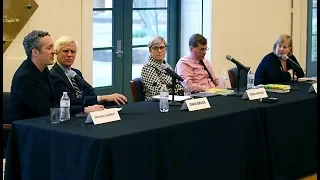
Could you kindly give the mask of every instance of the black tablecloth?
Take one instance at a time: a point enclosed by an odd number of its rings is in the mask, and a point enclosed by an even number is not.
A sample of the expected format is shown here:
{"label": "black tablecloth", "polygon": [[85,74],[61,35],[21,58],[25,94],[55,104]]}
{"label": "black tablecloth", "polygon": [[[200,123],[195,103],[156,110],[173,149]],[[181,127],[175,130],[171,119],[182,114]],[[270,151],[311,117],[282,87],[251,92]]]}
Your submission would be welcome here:
{"label": "black tablecloth", "polygon": [[[170,107],[169,113],[159,113],[159,102],[151,102],[131,103],[124,105],[120,113],[121,120],[114,122],[100,125],[84,124],[85,118],[73,118],[68,122],[53,125],[48,122],[49,117],[44,117],[14,122],[9,139],[5,179],[86,179],[108,179],[112,180],[133,179],[168,179],[172,180],[181,179],[185,180],[202,179],[270,179],[276,176],[287,176],[291,177],[314,171],[314,163],[316,158],[315,149],[315,125],[315,105],[306,106],[309,102],[315,102],[316,94],[307,93],[306,87],[301,90],[287,94],[277,94],[269,93],[269,96],[279,96],[279,102],[275,104],[266,104],[255,101],[242,100],[238,97],[214,97],[208,98],[212,108],[194,112],[180,111],[180,107]],[[294,161],[308,164],[292,164]],[[309,115],[304,114],[310,108]],[[297,131],[304,132],[296,136]],[[296,106],[303,103],[304,106]]]}

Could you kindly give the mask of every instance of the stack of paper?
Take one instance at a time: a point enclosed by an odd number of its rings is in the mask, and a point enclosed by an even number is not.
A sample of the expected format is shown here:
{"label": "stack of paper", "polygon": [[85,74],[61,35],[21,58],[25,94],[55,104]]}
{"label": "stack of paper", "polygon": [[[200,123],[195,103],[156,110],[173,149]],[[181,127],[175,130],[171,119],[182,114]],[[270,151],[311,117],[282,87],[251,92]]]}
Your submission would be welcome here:
{"label": "stack of paper", "polygon": [[209,89],[205,89],[205,93],[206,92],[216,93],[222,95],[228,95],[234,92],[234,90],[231,90],[219,88],[211,88]]}
{"label": "stack of paper", "polygon": [[267,92],[271,92],[282,93],[286,93],[290,92],[290,85],[274,84],[267,84],[263,86]]}
{"label": "stack of paper", "polygon": [[299,82],[314,83],[317,82],[317,77],[302,77],[298,79],[298,83]]}

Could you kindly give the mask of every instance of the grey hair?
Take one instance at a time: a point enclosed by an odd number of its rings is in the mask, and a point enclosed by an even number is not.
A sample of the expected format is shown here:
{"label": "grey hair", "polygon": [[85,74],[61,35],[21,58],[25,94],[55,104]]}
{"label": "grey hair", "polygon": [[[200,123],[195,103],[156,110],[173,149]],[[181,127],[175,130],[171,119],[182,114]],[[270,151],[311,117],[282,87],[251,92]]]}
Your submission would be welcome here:
{"label": "grey hair", "polygon": [[32,49],[34,49],[34,48],[42,52],[41,48],[42,46],[41,42],[40,44],[40,39],[46,36],[50,36],[50,34],[48,32],[40,30],[34,30],[26,36],[24,37],[23,44],[25,51],[25,52],[28,57],[31,57],[32,53]]}
{"label": "grey hair", "polygon": [[153,45],[160,43],[164,43],[165,46],[167,46],[167,43],[165,39],[160,36],[155,36],[150,42],[149,40],[148,46],[149,50]]}
{"label": "grey hair", "polygon": [[73,37],[69,36],[61,36],[61,37],[57,39],[54,45],[54,50],[58,53],[62,47],[63,46],[67,44],[74,43],[76,46],[76,52],[78,49],[78,43]]}

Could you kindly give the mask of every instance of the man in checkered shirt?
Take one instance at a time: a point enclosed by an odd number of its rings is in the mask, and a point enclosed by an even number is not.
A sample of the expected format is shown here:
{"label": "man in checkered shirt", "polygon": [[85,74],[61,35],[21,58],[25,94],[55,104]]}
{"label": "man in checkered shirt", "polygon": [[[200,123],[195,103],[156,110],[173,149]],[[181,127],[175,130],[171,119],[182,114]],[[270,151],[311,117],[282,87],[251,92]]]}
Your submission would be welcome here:
{"label": "man in checkered shirt", "polygon": [[[160,68],[161,64],[165,64],[169,67],[168,68],[172,69],[170,65],[166,63],[164,59],[166,54],[166,48],[167,44],[165,40],[160,36],[155,36],[148,44],[150,54],[149,59],[149,61],[143,66],[141,74],[141,79],[144,86],[145,96],[145,100],[152,100],[152,96],[159,95],[160,93],[160,89],[162,85],[166,85],[169,89],[170,94],[173,94],[171,85],[172,83],[172,77],[164,70]],[[177,83],[175,87],[175,94],[182,95],[183,95],[183,88],[177,80]]]}

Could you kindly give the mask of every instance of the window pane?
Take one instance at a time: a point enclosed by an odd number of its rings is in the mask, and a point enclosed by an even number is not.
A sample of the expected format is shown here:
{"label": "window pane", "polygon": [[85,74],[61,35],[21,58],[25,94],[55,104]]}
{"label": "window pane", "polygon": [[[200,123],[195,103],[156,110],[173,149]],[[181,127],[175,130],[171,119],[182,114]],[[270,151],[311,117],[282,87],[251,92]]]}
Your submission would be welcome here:
{"label": "window pane", "polygon": [[140,8],[161,7],[167,7],[167,0],[133,0],[133,8]]}
{"label": "window pane", "polygon": [[133,48],[132,51],[132,79],[136,78],[141,76],[141,72],[143,65],[147,63],[150,54],[148,48],[149,47],[144,47],[140,48]]}
{"label": "window pane", "polygon": [[112,56],[112,50],[94,50],[93,53],[93,87],[97,87],[110,86],[114,83],[112,83],[113,76],[113,72],[112,63],[113,65]]}
{"label": "window pane", "polygon": [[109,11],[93,11],[93,46],[94,48],[99,47],[111,47],[112,45],[112,12],[111,10]]}
{"label": "window pane", "polygon": [[317,36],[312,36],[312,49],[311,60],[312,62],[316,62],[317,60]]}
{"label": "window pane", "polygon": [[134,46],[135,45],[146,45],[151,38],[157,35],[161,36],[165,39],[167,40],[167,10],[134,10],[133,13],[133,30],[132,28],[133,33],[132,35],[133,37],[132,41]]}
{"label": "window pane", "polygon": [[114,0],[93,0],[93,8],[112,8],[113,4],[112,6],[112,1]]}
{"label": "window pane", "polygon": [[317,34],[317,9],[313,8],[312,17],[312,34]]}

